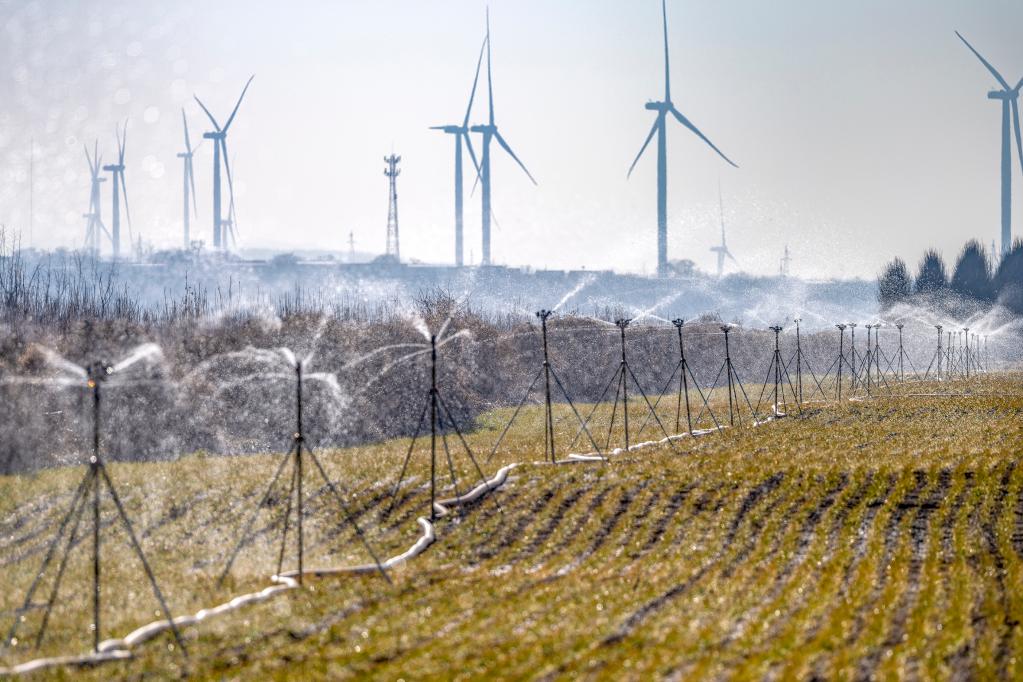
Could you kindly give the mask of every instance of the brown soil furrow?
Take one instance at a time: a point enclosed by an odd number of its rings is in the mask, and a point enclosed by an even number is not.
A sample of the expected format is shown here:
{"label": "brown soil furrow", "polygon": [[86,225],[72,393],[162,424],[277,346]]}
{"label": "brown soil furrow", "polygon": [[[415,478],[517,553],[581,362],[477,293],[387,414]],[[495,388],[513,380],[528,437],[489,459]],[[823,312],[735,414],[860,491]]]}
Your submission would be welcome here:
{"label": "brown soil furrow", "polygon": [[681,508],[690,494],[695,488],[698,483],[694,482],[686,485],[676,491],[669,499],[665,507],[665,511],[657,520],[647,541],[641,550],[640,555],[647,553],[660,541],[666,530],[668,525]]}
{"label": "brown soil furrow", "polygon": [[704,563],[684,580],[676,584],[632,612],[615,631],[602,640],[601,645],[606,646],[615,644],[629,635],[649,617],[663,609],[684,593],[712,569],[730,548],[743,522],[758,503],[768,494],[779,486],[783,479],[783,474],[777,473],[755,486],[744,498],[731,524],[722,546],[714,557]]}
{"label": "brown soil furrow", "polygon": [[915,603],[920,590],[920,576],[926,556],[931,516],[938,510],[951,484],[951,472],[947,469],[942,469],[939,473],[937,482],[926,500],[916,505],[914,514],[910,524],[910,537],[911,551],[906,586],[895,605],[887,636],[880,646],[876,647],[860,660],[857,671],[857,676],[871,680],[885,651],[901,643],[906,630],[906,624],[912,607]]}

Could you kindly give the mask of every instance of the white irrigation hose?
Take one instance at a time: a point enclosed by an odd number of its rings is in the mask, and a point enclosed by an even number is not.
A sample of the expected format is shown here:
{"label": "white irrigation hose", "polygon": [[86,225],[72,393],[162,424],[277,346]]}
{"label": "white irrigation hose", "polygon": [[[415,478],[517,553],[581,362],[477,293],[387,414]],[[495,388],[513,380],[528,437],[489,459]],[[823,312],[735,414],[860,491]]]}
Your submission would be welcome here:
{"label": "white irrigation hose", "polygon": [[[130,659],[133,648],[171,629],[171,621],[161,619],[135,629],[123,638],[103,640],[98,647],[98,651],[78,656],[65,656],[35,659],[7,669],[0,667],[0,677],[28,674],[52,667],[92,665],[105,662]],[[179,628],[193,626],[252,604],[262,603],[285,592],[298,588],[298,571],[291,571],[270,577],[275,584],[257,592],[237,596],[218,606],[202,609],[194,614],[175,617],[172,624]],[[440,517],[450,514],[450,506],[465,505],[504,485],[510,471],[519,464],[512,463],[502,468],[490,479],[480,483],[476,488],[462,496],[436,501],[433,508]],[[391,569],[419,555],[436,541],[434,525],[427,519],[420,516],[417,520],[422,532],[418,540],[406,551],[382,562],[383,569]],[[357,566],[303,570],[302,576],[316,578],[370,573],[379,570],[375,563]]]}

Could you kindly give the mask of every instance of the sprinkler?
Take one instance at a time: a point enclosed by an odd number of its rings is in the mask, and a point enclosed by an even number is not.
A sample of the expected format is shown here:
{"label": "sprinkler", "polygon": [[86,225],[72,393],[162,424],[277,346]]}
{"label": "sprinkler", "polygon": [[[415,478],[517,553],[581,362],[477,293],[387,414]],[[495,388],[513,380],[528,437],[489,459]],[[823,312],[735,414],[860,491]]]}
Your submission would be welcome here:
{"label": "sprinkler", "polygon": [[319,459],[306,441],[303,424],[303,362],[294,360],[295,382],[295,429],[292,435],[292,447],[284,454],[261,499],[249,517],[238,540],[218,580],[218,586],[222,586],[242,548],[250,538],[251,531],[260,511],[267,505],[287,465],[291,464],[290,480],[282,526],[276,574],[282,577],[293,508],[295,512],[296,544],[294,558],[298,569],[294,574],[299,584],[303,584],[304,568],[304,544],[305,494],[304,490],[305,462],[307,458],[313,464],[324,484],[334,497],[346,520],[351,525],[381,574],[389,584],[390,579],[378,557],[355,519],[337,486],[328,476]]}
{"label": "sprinkler", "polygon": [[107,362],[94,362],[85,369],[86,386],[92,395],[92,450],[87,469],[73,496],[71,505],[59,525],[56,534],[50,543],[41,566],[29,588],[21,608],[16,611],[14,622],[5,640],[12,646],[16,644],[17,629],[25,613],[33,607],[33,598],[54,558],[61,543],[65,543],[53,583],[35,639],[35,649],[39,648],[44,638],[71,552],[75,548],[78,531],[87,507],[91,508],[92,532],[92,621],[93,652],[99,653],[101,634],[102,595],[101,590],[101,493],[104,486],[114,504],[117,515],[125,529],[131,548],[142,564],[146,576],[163,614],[167,618],[175,640],[183,656],[187,657],[187,651],[161,591],[101,455],[101,419],[102,387],[114,372],[114,365]]}
{"label": "sprinkler", "polygon": [[534,388],[542,375],[545,385],[544,399],[545,405],[545,458],[549,457],[550,462],[556,463],[555,437],[551,389],[551,377],[562,394],[580,425],[580,429],[575,438],[585,431],[590,442],[603,459],[603,454],[592,435],[586,423],[581,416],[559,377],[551,364],[549,356],[547,320],[553,315],[555,311],[542,309],[535,314],[541,325],[543,361],[540,369],[534,377],[494,445],[485,462],[489,463],[523,407],[531,395]]}
{"label": "sprinkler", "polygon": [[430,419],[430,522],[436,521],[437,515],[436,508],[437,486],[436,482],[438,434],[446,457],[450,476],[456,499],[460,501],[461,496],[458,490],[458,484],[444,423],[454,431],[464,451],[471,462],[483,486],[489,486],[487,479],[439,389],[437,377],[438,361],[436,335],[431,335],[430,340],[431,351],[430,378],[430,389],[392,494],[390,503],[385,513],[386,518],[393,510],[418,439],[423,430],[423,423],[429,411]]}
{"label": "sprinkler", "polygon": [[845,324],[835,324],[836,328],[840,330],[840,340],[838,360],[837,383],[837,401],[841,401],[842,385],[842,373],[844,358],[844,332],[847,327]]}

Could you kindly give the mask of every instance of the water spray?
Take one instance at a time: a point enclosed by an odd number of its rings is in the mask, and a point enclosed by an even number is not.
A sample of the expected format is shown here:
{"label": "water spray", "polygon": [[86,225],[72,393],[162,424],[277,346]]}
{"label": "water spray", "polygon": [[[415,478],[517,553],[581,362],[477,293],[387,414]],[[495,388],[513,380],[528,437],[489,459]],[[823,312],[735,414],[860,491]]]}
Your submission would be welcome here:
{"label": "water spray", "polygon": [[102,600],[101,596],[101,492],[104,487],[114,503],[117,514],[128,536],[131,548],[142,564],[145,574],[183,656],[187,658],[187,651],[155,577],[101,456],[101,420],[102,386],[115,371],[115,366],[105,362],[94,362],[85,369],[86,385],[92,395],[92,452],[86,472],[73,495],[72,502],[48,548],[42,564],[29,588],[22,606],[15,612],[15,620],[4,641],[14,647],[17,643],[17,631],[24,614],[32,608],[32,600],[55,556],[70,526],[63,551],[35,640],[36,650],[42,644],[67,566],[70,554],[76,543],[78,530],[87,507],[91,507],[92,527],[92,618],[93,652],[100,653]]}
{"label": "water spray", "polygon": [[544,427],[545,431],[545,455],[552,463],[556,462],[555,436],[550,378],[553,378],[580,425],[580,429],[575,438],[585,431],[590,442],[603,459],[603,454],[592,435],[586,423],[582,418],[550,362],[549,355],[547,321],[554,314],[553,310],[542,309],[535,314],[541,325],[543,361],[541,368],[534,377],[494,445],[486,460],[487,464],[493,457],[540,378],[544,377],[545,389],[544,395],[545,409]]}

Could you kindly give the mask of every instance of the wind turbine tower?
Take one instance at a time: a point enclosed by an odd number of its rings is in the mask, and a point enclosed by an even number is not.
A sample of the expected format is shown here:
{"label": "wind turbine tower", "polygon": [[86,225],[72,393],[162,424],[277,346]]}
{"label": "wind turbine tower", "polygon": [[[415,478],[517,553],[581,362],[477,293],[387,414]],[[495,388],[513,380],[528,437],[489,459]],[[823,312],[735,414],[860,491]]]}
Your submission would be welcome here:
{"label": "wind turbine tower", "polygon": [[397,178],[401,171],[397,167],[402,158],[393,154],[383,158],[387,166],[384,171],[384,175],[388,177],[389,183],[389,196],[387,228],[386,255],[393,258],[396,263],[400,261],[398,211],[398,197],[396,187]]}
{"label": "wind turbine tower", "polygon": [[195,190],[193,166],[193,156],[196,149],[191,148],[188,126],[184,108],[182,108],[182,118],[184,130],[184,137],[185,151],[176,155],[183,160],[183,250],[189,250],[191,244],[190,233],[190,220],[192,211],[197,216],[197,208],[195,196]]}
{"label": "wind turbine tower", "polygon": [[1002,89],[990,91],[987,95],[989,99],[1001,101],[1002,111],[1001,172],[1001,252],[1003,256],[1011,249],[1011,173],[1012,160],[1010,122],[1015,134],[1018,157],[1023,167],[1023,140],[1021,136],[1018,101],[1020,90],[1023,85],[1023,78],[1013,88],[992,65],[957,31],[956,34],[961,40],[995,78]]}
{"label": "wind turbine tower", "polygon": [[118,160],[116,164],[110,164],[102,167],[102,171],[111,172],[112,190],[112,217],[111,230],[112,256],[116,261],[120,256],[120,216],[121,194],[122,190],[125,211],[129,227],[129,245],[133,245],[133,239],[131,233],[130,211],[128,207],[128,201],[124,173],[124,158],[126,143],[126,132],[127,122],[126,120],[122,132],[118,132],[115,128],[118,150]]}
{"label": "wind turbine tower", "polygon": [[780,266],[779,273],[781,277],[785,278],[789,277],[791,258],[788,245],[786,244],[784,248],[784,254],[780,261]]}
{"label": "wind turbine tower", "polygon": [[485,39],[480,51],[475,75],[468,104],[461,124],[451,124],[431,127],[432,130],[439,130],[454,137],[455,143],[455,176],[454,181],[455,203],[455,263],[457,267],[462,267],[464,263],[463,249],[464,239],[463,200],[464,193],[463,180],[462,143],[464,141],[479,179],[479,165],[471,143],[469,122],[485,48],[487,43]]}
{"label": "wind turbine tower", "polygon": [[[229,239],[236,239],[236,221],[234,213],[233,183],[226,141],[228,131],[237,113],[241,103],[255,75],[248,80],[235,106],[225,124],[222,128],[205,105],[195,96],[196,101],[205,113],[214,127],[214,131],[203,134],[203,138],[213,140],[214,148],[213,177],[213,233],[215,249],[226,249]],[[225,218],[222,213],[221,166],[222,155],[229,187],[229,215]]]}
{"label": "wind turbine tower", "polygon": [[717,253],[717,278],[721,279],[723,275],[724,262],[726,256],[737,264],[736,260],[729,250],[726,244],[725,231],[725,226],[723,212],[723,200],[719,182],[719,204],[721,227],[721,244],[710,248],[711,251]]}
{"label": "wind turbine tower", "polygon": [[482,213],[481,225],[482,229],[482,265],[491,265],[491,197],[492,189],[490,144],[495,138],[499,144],[515,161],[535,186],[536,181],[516,155],[498,130],[495,120],[493,97],[491,45],[488,8],[486,18],[486,37],[485,41],[488,65],[487,74],[489,119],[487,124],[471,126],[470,131],[482,134],[483,141],[480,170]]}
{"label": "wind turbine tower", "polygon": [[82,216],[87,219],[86,229],[85,248],[90,251],[94,258],[100,258],[101,238],[103,234],[107,234],[107,230],[101,219],[101,185],[106,179],[101,176],[101,159],[98,153],[98,140],[94,145],[94,151],[91,157],[86,145],[84,149],[90,172],[91,180],[89,210]]}
{"label": "wind turbine tower", "polygon": [[667,250],[667,162],[666,142],[667,117],[669,113],[681,124],[700,138],[728,163],[734,167],[739,167],[727,157],[674,106],[670,93],[670,68],[668,48],[668,38],[666,12],[666,0],[662,0],[662,10],[665,64],[665,91],[663,100],[649,102],[644,106],[648,110],[657,112],[657,117],[641,149],[629,169],[629,177],[654,135],[657,134],[657,206],[658,222],[657,229],[658,265],[658,276],[665,277],[668,273]]}

